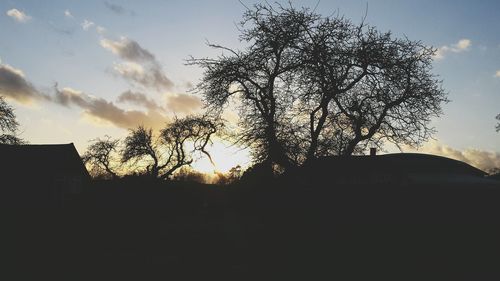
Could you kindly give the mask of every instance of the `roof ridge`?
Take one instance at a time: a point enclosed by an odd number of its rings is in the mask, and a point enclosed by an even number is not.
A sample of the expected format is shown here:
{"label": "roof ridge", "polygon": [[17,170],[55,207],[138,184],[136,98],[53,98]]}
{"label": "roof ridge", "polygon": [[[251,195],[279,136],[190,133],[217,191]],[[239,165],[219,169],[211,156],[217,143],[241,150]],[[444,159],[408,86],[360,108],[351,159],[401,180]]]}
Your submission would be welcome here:
{"label": "roof ridge", "polygon": [[0,146],[4,146],[21,147],[27,147],[32,146],[30,147],[41,146],[74,146],[74,143],[72,142],[68,143],[64,143],[58,144],[54,143],[48,144],[20,144],[16,145],[8,144],[0,144]]}

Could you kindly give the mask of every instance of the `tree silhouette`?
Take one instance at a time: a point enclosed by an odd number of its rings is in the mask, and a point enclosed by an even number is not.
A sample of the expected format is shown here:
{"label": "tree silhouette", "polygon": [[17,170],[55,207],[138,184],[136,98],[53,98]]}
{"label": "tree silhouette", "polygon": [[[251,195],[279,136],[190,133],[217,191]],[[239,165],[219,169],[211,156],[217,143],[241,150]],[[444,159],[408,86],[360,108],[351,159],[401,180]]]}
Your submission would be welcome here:
{"label": "tree silhouette", "polygon": [[171,177],[175,171],[184,166],[189,165],[193,162],[193,154],[197,152],[201,153],[207,156],[211,159],[210,154],[206,151],[206,147],[211,141],[212,136],[218,132],[218,129],[223,126],[219,123],[210,121],[204,117],[190,117],[176,119],[161,130],[158,136],[154,135],[152,129],[148,129],[142,126],[132,129],[124,141],[124,148],[122,152],[122,162],[135,161],[134,164],[144,163],[146,166],[146,173],[154,178],[167,179]]}
{"label": "tree silhouette", "polygon": [[389,140],[397,145],[402,144],[417,146],[431,136],[434,131],[429,125],[430,117],[441,115],[441,104],[448,101],[439,81],[431,72],[434,49],[426,46],[418,41],[412,41],[406,38],[393,38],[390,32],[383,33],[363,23],[357,26],[345,18],[324,18],[309,32],[303,46],[304,65],[301,86],[307,90],[300,94],[301,101],[309,115],[309,132],[310,144],[307,155],[308,160],[316,155],[333,154],[350,155],[364,150],[368,144],[380,146],[384,140]]}
{"label": "tree silhouette", "polygon": [[2,96],[0,96],[0,144],[9,144],[16,145],[25,143],[25,141],[20,138],[16,136],[17,134],[19,124],[16,119],[13,108],[6,102]]}
{"label": "tree silhouette", "polygon": [[[249,10],[244,13],[243,18],[240,39],[251,45],[242,51],[230,49],[219,45],[209,44],[214,48],[226,51],[228,55],[223,54],[215,59],[190,59],[189,64],[198,65],[205,69],[205,73],[199,88],[211,109],[220,110],[227,104],[231,96],[239,95],[241,100],[240,113],[242,130],[239,134],[239,141],[253,148],[254,156],[259,162],[269,160],[286,167],[291,166],[293,161],[286,152],[290,132],[288,110],[292,105],[293,99],[286,98],[290,92],[293,78],[292,71],[302,65],[296,50],[297,40],[304,34],[304,28],[312,25],[318,16],[306,11],[287,10],[283,9],[281,13],[276,13],[271,7],[263,5],[257,5],[255,10]],[[250,28],[244,27],[251,24]]]}
{"label": "tree silhouette", "polygon": [[106,177],[117,178],[118,176],[116,171],[118,168],[117,166],[119,162],[117,153],[120,140],[118,139],[113,139],[109,136],[106,136],[102,139],[98,138],[90,141],[91,143],[82,157],[83,163],[90,167],[91,173],[95,176],[101,176]]}
{"label": "tree silhouette", "polygon": [[305,8],[298,10],[291,6],[256,5],[243,14],[240,39],[248,45],[241,51],[213,44],[208,45],[223,52],[218,58],[189,59],[189,64],[201,66],[205,72],[198,88],[211,110],[220,112],[232,100],[239,102],[241,132],[237,140],[252,148],[255,159],[259,162],[268,161],[286,168],[325,155],[349,155],[363,152],[368,145],[381,146],[384,141],[415,146],[428,139],[434,131],[429,125],[431,117],[441,115],[441,104],[447,102],[446,94],[441,87],[441,83],[431,72],[434,49],[406,38],[393,38],[390,32],[383,33],[363,22],[357,26],[341,16],[323,17]]}

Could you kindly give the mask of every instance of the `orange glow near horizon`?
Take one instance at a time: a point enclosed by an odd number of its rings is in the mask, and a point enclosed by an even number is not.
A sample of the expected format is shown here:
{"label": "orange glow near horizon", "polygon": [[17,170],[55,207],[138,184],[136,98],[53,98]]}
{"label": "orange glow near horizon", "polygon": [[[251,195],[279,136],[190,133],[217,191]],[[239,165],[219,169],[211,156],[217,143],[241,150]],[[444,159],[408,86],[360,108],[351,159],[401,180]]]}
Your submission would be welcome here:
{"label": "orange glow near horizon", "polygon": [[228,172],[232,168],[239,165],[243,168],[247,167],[251,164],[250,155],[248,149],[244,149],[233,146],[229,143],[224,141],[219,140],[215,140],[211,146],[206,149],[211,155],[213,159],[214,164],[210,163],[210,160],[206,157],[197,160],[192,164],[192,168],[197,171],[208,174],[213,174],[217,172],[224,173]]}

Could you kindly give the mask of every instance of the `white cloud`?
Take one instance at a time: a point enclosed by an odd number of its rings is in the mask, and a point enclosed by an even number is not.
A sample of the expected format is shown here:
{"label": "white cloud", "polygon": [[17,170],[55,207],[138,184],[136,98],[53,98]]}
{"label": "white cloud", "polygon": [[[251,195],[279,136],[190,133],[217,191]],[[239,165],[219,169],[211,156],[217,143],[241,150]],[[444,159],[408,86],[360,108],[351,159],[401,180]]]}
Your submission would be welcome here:
{"label": "white cloud", "polygon": [[11,72],[16,75],[21,77],[21,78],[25,79],[25,75],[23,71],[19,69],[17,69],[7,64],[4,64],[0,66],[1,67],[6,69],[6,70]]}
{"label": "white cloud", "polygon": [[139,75],[143,75],[144,73],[144,68],[139,64],[132,62],[122,62],[124,63],[117,64],[116,63],[114,68],[117,72],[124,73],[135,73]]}
{"label": "white cloud", "polygon": [[95,23],[86,19],[81,23],[81,25],[83,29],[83,30],[87,31],[88,30],[93,26],[95,25]]}
{"label": "white cloud", "polygon": [[74,18],[74,17],[69,10],[65,10],[64,13],[65,17],[70,18]]}
{"label": "white cloud", "polygon": [[500,78],[500,70],[497,70],[494,76],[495,77]]}
{"label": "white cloud", "polygon": [[[116,64],[114,66],[114,70],[121,75],[125,77],[131,78],[136,77],[143,77],[144,75],[144,68],[139,64],[132,62],[122,62],[124,63]],[[139,79],[133,79],[136,80],[141,80]]]}
{"label": "white cloud", "polygon": [[8,10],[6,13],[8,16],[12,18],[18,22],[24,23],[30,20],[31,18],[32,17],[28,15],[22,11],[19,10],[14,8],[15,9]]}
{"label": "white cloud", "polygon": [[466,50],[470,47],[471,43],[471,40],[467,39],[460,39],[458,43],[453,46],[452,51],[456,52],[460,52]]}
{"label": "white cloud", "polygon": [[445,55],[450,52],[456,53],[460,53],[469,50],[470,47],[472,43],[471,40],[467,39],[462,39],[457,42],[457,43],[449,45],[441,46],[443,47],[438,48],[434,56],[435,59],[444,59]]}
{"label": "white cloud", "polygon": [[106,31],[106,29],[105,28],[101,26],[97,26],[96,29],[97,33],[101,35],[103,35]]}

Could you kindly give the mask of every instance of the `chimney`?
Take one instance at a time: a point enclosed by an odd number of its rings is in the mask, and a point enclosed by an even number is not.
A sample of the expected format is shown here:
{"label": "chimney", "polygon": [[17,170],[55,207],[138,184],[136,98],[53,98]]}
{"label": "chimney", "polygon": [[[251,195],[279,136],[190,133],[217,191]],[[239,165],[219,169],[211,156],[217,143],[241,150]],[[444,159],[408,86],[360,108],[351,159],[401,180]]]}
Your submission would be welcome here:
{"label": "chimney", "polygon": [[370,156],[376,156],[376,148],[370,148]]}

